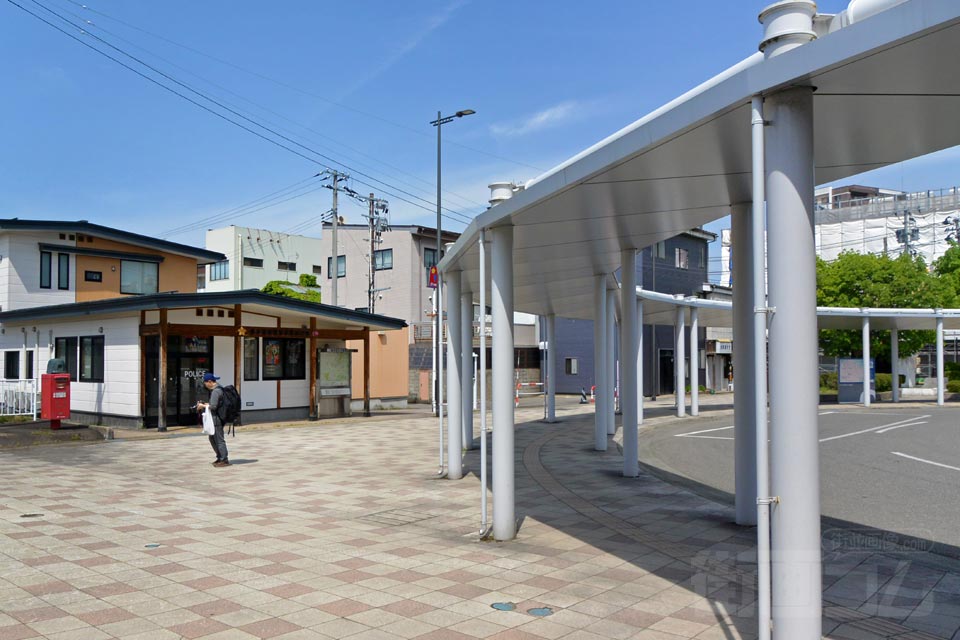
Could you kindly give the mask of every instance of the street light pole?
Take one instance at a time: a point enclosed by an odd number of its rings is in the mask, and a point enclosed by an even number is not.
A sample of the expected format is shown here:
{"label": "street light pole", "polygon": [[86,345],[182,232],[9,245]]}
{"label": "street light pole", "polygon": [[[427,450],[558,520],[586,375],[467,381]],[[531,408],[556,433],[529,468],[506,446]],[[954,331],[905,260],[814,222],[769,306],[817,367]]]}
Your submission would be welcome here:
{"label": "street light pole", "polygon": [[[435,296],[437,301],[434,330],[436,337],[435,347],[434,391],[436,414],[441,420],[441,439],[442,437],[442,391],[443,351],[442,338],[443,334],[442,277],[438,277]],[[435,264],[439,264],[441,256],[442,236],[441,163],[442,154],[441,131],[442,125],[451,122],[455,119],[474,114],[475,110],[467,109],[456,112],[454,115],[444,117],[439,110],[437,114],[437,119],[429,123],[437,128],[437,185],[436,208],[436,247]]]}

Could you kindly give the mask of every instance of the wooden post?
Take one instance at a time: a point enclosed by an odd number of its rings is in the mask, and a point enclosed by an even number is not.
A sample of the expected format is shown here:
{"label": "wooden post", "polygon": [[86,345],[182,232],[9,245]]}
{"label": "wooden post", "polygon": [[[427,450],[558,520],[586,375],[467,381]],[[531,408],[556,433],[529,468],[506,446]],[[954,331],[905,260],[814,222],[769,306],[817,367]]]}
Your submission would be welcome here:
{"label": "wooden post", "polygon": [[364,365],[363,378],[364,392],[363,409],[365,418],[371,416],[370,407],[370,346],[370,331],[368,327],[364,332],[363,337],[364,357],[363,355]]}
{"label": "wooden post", "polygon": [[140,345],[139,363],[140,369],[139,381],[140,380],[139,398],[140,402],[141,427],[145,427],[147,422],[147,392],[146,388],[148,381],[146,370],[146,362],[147,336],[143,334],[143,329],[146,319],[146,312],[141,310],[140,315],[139,341]]}
{"label": "wooden post", "polygon": [[234,386],[239,394],[242,389],[242,378],[243,338],[240,334],[240,329],[242,325],[241,318],[241,305],[235,303],[234,308]]}
{"label": "wooden post", "polygon": [[159,372],[158,379],[159,386],[158,409],[158,432],[163,432],[167,430],[167,363],[167,354],[168,322],[166,309],[160,309],[159,359],[158,368]]}
{"label": "wooden post", "polygon": [[318,420],[317,397],[317,356],[316,317],[310,317],[310,331],[308,355],[309,359],[309,410],[308,415],[310,420]]}

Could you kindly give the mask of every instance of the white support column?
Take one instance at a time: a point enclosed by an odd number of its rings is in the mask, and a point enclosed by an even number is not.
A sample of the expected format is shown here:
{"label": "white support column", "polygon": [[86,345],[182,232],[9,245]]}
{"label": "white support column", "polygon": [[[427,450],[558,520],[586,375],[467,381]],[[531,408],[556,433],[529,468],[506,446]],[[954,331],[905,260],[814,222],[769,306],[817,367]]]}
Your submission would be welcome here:
{"label": "white support column", "polygon": [[493,509],[493,534],[496,541],[512,540],[516,535],[515,496],[514,398],[513,269],[513,228],[504,226],[492,229],[491,274],[491,305],[493,333],[493,373],[492,377],[493,429],[492,459],[494,504]]}
{"label": "white support column", "polygon": [[474,370],[473,347],[473,304],[472,293],[461,293],[460,300],[460,323],[458,328],[461,332],[460,346],[461,354],[461,421],[463,436],[462,444],[466,450],[477,448],[474,442],[473,407],[473,374]]}
{"label": "white support column", "polygon": [[546,421],[549,423],[556,423],[556,402],[555,398],[556,392],[556,342],[555,338],[556,318],[556,314],[548,314],[546,317],[546,339],[547,343],[546,358],[547,362],[546,367],[546,373],[547,377],[545,386],[546,390],[547,410]]}
{"label": "white support column", "polygon": [[481,536],[485,536],[488,532],[487,435],[487,388],[486,384],[487,370],[487,335],[486,318],[488,282],[486,271],[486,230],[480,229],[478,247],[479,253],[479,315],[480,353],[479,363],[480,427],[480,480],[481,502]]}
{"label": "white support column", "polygon": [[772,510],[772,618],[777,640],[807,640],[821,637],[822,625],[819,444],[818,439],[818,384],[815,251],[814,234],[813,88],[795,87],[770,96],[765,99],[767,179],[768,273],[769,306],[773,309],[769,323],[769,375],[771,424],[770,463],[772,495],[779,501]]}
{"label": "white support column", "polygon": [[891,329],[891,358],[892,380],[892,399],[894,403],[898,403],[900,399],[899,368],[899,342],[897,329]]}
{"label": "white support column", "polygon": [[690,314],[690,370],[691,392],[691,407],[690,412],[691,416],[699,416],[699,370],[698,309],[695,307],[691,307]]}
{"label": "white support column", "polygon": [[679,417],[684,417],[686,411],[685,406],[686,399],[685,388],[685,349],[686,307],[678,305],[676,310],[675,333],[675,349],[674,353],[675,381],[676,415]]}
{"label": "white support column", "polygon": [[605,374],[606,385],[604,398],[607,435],[614,435],[616,431],[616,417],[615,396],[617,385],[617,368],[616,333],[616,290],[609,290],[606,294],[607,307],[606,312],[606,329],[605,333],[606,341],[606,370]]}
{"label": "white support column", "polygon": [[637,407],[637,419],[638,425],[643,424],[644,416],[644,396],[643,392],[644,384],[644,369],[643,365],[644,361],[643,306],[643,301],[638,298],[636,302],[637,312]]}
{"label": "white support column", "polygon": [[594,292],[594,371],[595,435],[594,449],[598,451],[607,451],[607,424],[605,395],[607,387],[607,353],[606,349],[607,341],[606,333],[607,329],[607,307],[606,275],[598,275],[596,283],[596,288]]}
{"label": "white support column", "polygon": [[[756,368],[754,315],[755,294],[754,271],[755,266],[752,227],[755,216],[763,217],[763,202],[752,207],[742,206],[733,208],[731,218],[733,301],[732,309],[733,319],[734,433],[735,504],[735,522],[740,525],[756,525],[758,488],[757,472],[757,396],[754,392],[758,376],[766,373]],[[762,411],[766,419],[766,406]],[[758,268],[762,271],[762,262]]]}
{"label": "white support column", "polygon": [[444,296],[446,303],[447,327],[447,437],[448,479],[455,480],[462,478],[462,460],[463,438],[461,402],[461,379],[463,375],[461,353],[462,334],[461,329],[461,305],[460,301],[461,281],[461,271],[444,274]]}
{"label": "white support column", "polygon": [[943,316],[936,318],[936,355],[937,377],[937,405],[944,406],[944,379],[945,375],[944,366],[944,341]]}
{"label": "white support column", "polygon": [[621,355],[621,396],[623,459],[623,477],[635,477],[639,475],[638,452],[638,373],[637,334],[638,324],[636,287],[637,281],[636,265],[637,255],[635,248],[621,251]]}
{"label": "white support column", "polygon": [[871,403],[870,390],[870,323],[868,315],[862,318],[862,332],[863,372],[863,381],[862,386],[863,392],[863,403],[865,407],[869,407]]}

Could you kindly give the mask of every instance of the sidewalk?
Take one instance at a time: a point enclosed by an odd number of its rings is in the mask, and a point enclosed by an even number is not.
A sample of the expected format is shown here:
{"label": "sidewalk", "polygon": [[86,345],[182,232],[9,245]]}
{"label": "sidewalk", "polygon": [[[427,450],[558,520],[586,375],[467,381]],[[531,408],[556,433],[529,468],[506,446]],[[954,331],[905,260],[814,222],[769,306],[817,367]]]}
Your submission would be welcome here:
{"label": "sidewalk", "polygon": [[[111,442],[87,447],[41,447],[0,453],[0,482],[5,489],[0,511],[0,640],[53,639],[281,638],[444,639],[754,638],[753,530],[732,526],[729,509],[645,475],[638,479],[620,478],[621,458],[613,444],[605,454],[592,451],[592,407],[561,404],[559,424],[531,423],[543,414],[540,407],[521,408],[517,414],[517,513],[522,519],[518,539],[509,543],[478,542],[480,491],[476,450],[466,456],[470,475],[459,481],[437,480],[437,421],[420,413],[294,428],[244,431],[228,441],[234,467],[216,470],[208,443],[200,436]],[[825,632],[836,638],[952,638],[958,627],[960,575],[928,563],[926,558],[908,559],[838,546],[827,554]]]}

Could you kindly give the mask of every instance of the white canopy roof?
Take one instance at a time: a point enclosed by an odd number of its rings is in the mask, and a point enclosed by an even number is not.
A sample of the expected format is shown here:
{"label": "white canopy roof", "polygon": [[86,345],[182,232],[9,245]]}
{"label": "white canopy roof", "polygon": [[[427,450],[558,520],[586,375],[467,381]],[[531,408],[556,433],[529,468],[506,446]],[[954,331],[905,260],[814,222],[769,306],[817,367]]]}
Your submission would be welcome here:
{"label": "white canopy roof", "polygon": [[444,272],[464,271],[464,292],[478,292],[478,237],[481,229],[510,225],[514,227],[514,290],[516,311],[579,318],[591,318],[595,274],[614,272],[619,266],[621,249],[639,249],[724,216],[737,206],[749,205],[751,198],[750,97],[798,85],[814,85],[815,151],[816,182],[823,183],[960,144],[960,64],[960,3],[955,0],[909,0],[899,5],[768,60],[757,54],[538,178],[513,197],[475,218],[439,266]]}
{"label": "white canopy roof", "polygon": [[[869,317],[871,330],[931,330],[935,328],[937,318],[943,318],[945,329],[960,329],[960,309],[918,309],[817,307],[818,329],[844,329],[861,330],[863,317]],[[713,300],[652,292],[637,288],[637,297],[643,301],[643,324],[664,325],[674,325],[677,307],[697,308],[700,327],[732,327],[732,302],[724,300]]]}

